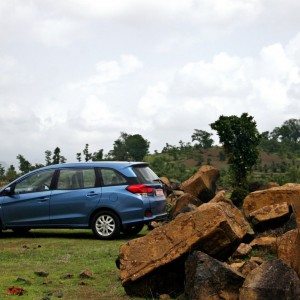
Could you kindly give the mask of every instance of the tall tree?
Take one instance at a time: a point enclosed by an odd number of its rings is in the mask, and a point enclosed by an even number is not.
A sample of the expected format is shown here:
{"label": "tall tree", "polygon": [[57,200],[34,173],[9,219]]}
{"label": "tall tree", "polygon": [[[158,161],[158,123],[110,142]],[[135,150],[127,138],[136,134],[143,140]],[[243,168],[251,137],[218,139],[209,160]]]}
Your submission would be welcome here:
{"label": "tall tree", "polygon": [[83,154],[85,158],[86,163],[87,162],[91,160],[92,158],[92,153],[89,153],[89,144],[86,144],[84,150],[83,149]]}
{"label": "tall tree", "polygon": [[109,155],[112,159],[124,161],[129,160],[139,161],[143,160],[144,156],[148,153],[150,142],[142,137],[140,134],[136,134],[132,135],[122,132],[119,138],[115,141],[113,145],[113,150],[109,151]]}
{"label": "tall tree", "polygon": [[253,117],[248,115],[247,113],[243,113],[240,117],[234,115],[232,116],[220,116],[218,120],[211,124],[211,128],[217,131],[220,141],[223,144],[225,152],[228,158],[228,162],[233,175],[233,184],[237,187],[245,188],[247,184],[247,175],[251,170],[253,166],[257,163],[259,155],[258,148],[260,140],[260,135],[256,127],[256,123]]}
{"label": "tall tree", "polygon": [[194,129],[194,132],[191,137],[192,139],[192,141],[196,141],[197,142],[196,147],[202,148],[206,149],[212,147],[213,143],[213,139],[211,137],[212,135],[213,134],[206,131],[197,129]]}
{"label": "tall tree", "polygon": [[52,164],[59,164],[60,162],[60,156],[61,158],[60,153],[61,151],[59,147],[56,147],[54,150],[52,160]]}
{"label": "tall tree", "polygon": [[0,180],[4,180],[5,178],[5,169],[2,165],[1,163],[0,166]]}
{"label": "tall tree", "polygon": [[130,159],[136,161],[142,161],[143,159],[148,153],[150,142],[142,137],[140,134],[136,134],[132,135],[129,135],[126,140],[125,142],[126,146],[129,156]]}
{"label": "tall tree", "polygon": [[17,157],[17,158],[19,162],[19,170],[20,170],[22,174],[29,173],[27,172],[31,171],[32,167],[29,161],[24,158],[25,157],[20,154]]}
{"label": "tall tree", "polygon": [[17,172],[16,171],[14,166],[12,165],[10,165],[6,172],[5,176],[6,180],[10,182],[17,178],[18,176]]}
{"label": "tall tree", "polygon": [[78,162],[81,162],[82,158],[81,157],[81,153],[79,152],[77,153],[76,154],[76,158]]}
{"label": "tall tree", "polygon": [[103,159],[103,149],[99,149],[99,150],[93,153],[92,157],[92,161],[102,161]]}
{"label": "tall tree", "polygon": [[52,152],[50,150],[46,150],[45,153],[45,158],[46,166],[51,165],[52,162],[51,161]]}
{"label": "tall tree", "polygon": [[272,137],[282,142],[291,147],[295,150],[300,148],[300,119],[290,119],[286,121],[285,121],[282,126],[278,127],[277,127],[271,132]]}

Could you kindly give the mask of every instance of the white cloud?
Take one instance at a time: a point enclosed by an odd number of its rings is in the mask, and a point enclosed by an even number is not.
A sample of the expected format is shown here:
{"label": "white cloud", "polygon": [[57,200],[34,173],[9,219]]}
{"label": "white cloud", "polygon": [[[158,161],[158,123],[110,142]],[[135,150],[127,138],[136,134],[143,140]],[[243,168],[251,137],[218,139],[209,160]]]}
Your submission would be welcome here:
{"label": "white cloud", "polygon": [[299,16],[300,2],[296,0],[120,0],[105,1],[79,0],[43,1],[1,0],[0,5],[0,139],[6,141],[0,147],[0,160],[13,161],[18,151],[34,161],[40,160],[44,150],[60,146],[67,157],[71,157],[87,143],[96,148],[102,147],[109,150],[121,131],[140,133],[150,140],[153,148],[159,150],[165,142],[176,143],[181,139],[188,140],[194,128],[210,130],[208,124],[217,119],[220,114],[240,114],[245,111],[253,114],[261,130],[271,130],[290,117],[299,117],[300,79],[300,20]]}
{"label": "white cloud", "polygon": [[34,24],[33,30],[37,37],[41,42],[47,46],[65,47],[69,45],[74,38],[81,35],[80,30],[79,24],[78,24],[67,19],[62,18],[60,19],[48,19],[39,21]]}

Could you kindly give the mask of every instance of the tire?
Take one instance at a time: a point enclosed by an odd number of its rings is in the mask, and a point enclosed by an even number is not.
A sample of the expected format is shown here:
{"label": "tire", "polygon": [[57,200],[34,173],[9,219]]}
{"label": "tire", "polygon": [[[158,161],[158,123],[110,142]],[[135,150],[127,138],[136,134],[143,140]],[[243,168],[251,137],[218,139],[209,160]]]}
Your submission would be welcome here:
{"label": "tire", "polygon": [[103,239],[107,240],[112,239],[118,236],[119,236],[120,232],[121,225],[118,216],[114,213],[110,211],[101,211],[94,216],[92,223],[92,229],[95,236],[99,239]]}
{"label": "tire", "polygon": [[143,229],[144,225],[143,223],[141,224],[139,224],[127,227],[128,228],[123,229],[123,233],[126,235],[131,236],[136,235]]}
{"label": "tire", "polygon": [[24,227],[19,227],[21,228],[16,228],[12,229],[14,233],[20,235],[27,234],[30,230],[30,228]]}

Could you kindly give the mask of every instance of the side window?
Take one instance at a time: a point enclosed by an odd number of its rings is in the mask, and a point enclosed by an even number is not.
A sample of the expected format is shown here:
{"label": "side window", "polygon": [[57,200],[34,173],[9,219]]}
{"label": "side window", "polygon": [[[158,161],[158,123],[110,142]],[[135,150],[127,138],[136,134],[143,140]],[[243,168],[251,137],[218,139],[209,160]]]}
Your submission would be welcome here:
{"label": "side window", "polygon": [[14,192],[17,194],[22,194],[26,193],[39,192],[46,191],[50,189],[51,182],[54,172],[54,170],[47,170],[49,171],[44,171],[38,172],[27,177],[15,185]]}
{"label": "side window", "polygon": [[96,178],[94,169],[62,169],[64,170],[60,170],[60,172],[57,185],[57,189],[62,190],[89,188],[95,187],[95,184]]}
{"label": "side window", "polygon": [[119,185],[126,184],[127,182],[126,178],[125,178],[120,174],[114,170],[112,169],[100,169],[103,182],[103,185],[106,186]]}

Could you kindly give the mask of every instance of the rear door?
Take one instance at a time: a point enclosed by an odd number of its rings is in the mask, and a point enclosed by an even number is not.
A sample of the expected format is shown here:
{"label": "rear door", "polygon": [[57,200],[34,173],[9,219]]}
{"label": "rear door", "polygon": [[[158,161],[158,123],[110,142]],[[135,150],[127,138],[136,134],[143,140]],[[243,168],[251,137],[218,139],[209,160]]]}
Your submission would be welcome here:
{"label": "rear door", "polygon": [[87,226],[88,224],[90,214],[96,207],[101,197],[101,188],[97,182],[96,174],[94,168],[67,168],[60,170],[58,175],[56,189],[53,191],[50,204],[50,220],[52,225],[69,226]]}

